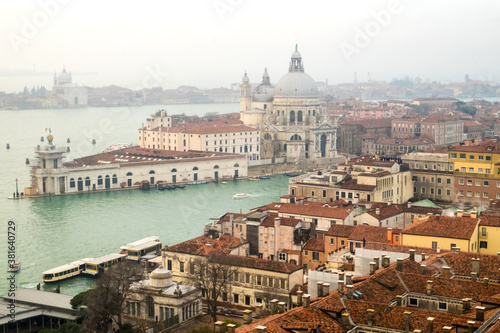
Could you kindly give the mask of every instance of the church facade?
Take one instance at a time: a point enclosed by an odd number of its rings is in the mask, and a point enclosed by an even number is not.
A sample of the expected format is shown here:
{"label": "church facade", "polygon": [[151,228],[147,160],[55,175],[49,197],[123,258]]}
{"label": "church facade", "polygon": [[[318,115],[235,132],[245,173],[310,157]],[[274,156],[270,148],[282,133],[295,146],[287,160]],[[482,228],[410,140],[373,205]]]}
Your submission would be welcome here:
{"label": "church facade", "polygon": [[65,66],[62,72],[58,76],[54,72],[54,78],[53,97],[62,99],[66,101],[68,107],[72,107],[87,106],[88,102],[88,94],[86,88],[72,83],[72,76],[70,72],[67,72]]}
{"label": "church facade", "polygon": [[312,78],[304,72],[304,67],[301,55],[296,48],[292,54],[288,73],[283,76],[274,87],[271,83],[266,69],[263,75],[262,83],[253,90],[246,72],[240,86],[240,117],[244,124],[259,129],[261,134],[261,159],[273,163],[285,162],[289,163],[320,164],[330,163],[337,157],[336,148],[336,127],[331,123],[330,118],[323,110],[320,105],[318,87]]}

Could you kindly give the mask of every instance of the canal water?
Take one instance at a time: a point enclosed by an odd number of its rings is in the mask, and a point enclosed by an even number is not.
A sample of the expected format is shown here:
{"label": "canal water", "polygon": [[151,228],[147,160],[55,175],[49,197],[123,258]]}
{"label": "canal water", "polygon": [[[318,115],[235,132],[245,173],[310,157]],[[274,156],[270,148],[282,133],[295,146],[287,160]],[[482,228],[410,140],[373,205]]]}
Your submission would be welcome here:
{"label": "canal water", "polygon": [[[161,108],[172,114],[179,113],[201,116],[209,112],[225,113],[238,111],[239,104],[211,104],[207,105],[182,105],[135,107],[0,111],[0,272],[6,272],[8,256],[8,220],[16,222],[15,241],[15,256],[23,266],[16,276],[17,288],[35,288],[39,282],[43,290],[52,290],[55,286],[41,282],[41,273],[45,270],[85,257],[97,257],[119,251],[120,246],[148,236],[159,236],[164,245],[171,245],[201,235],[205,224],[210,222],[209,218],[219,216],[227,212],[247,212],[252,208],[279,200],[279,196],[286,194],[288,178],[283,176],[261,181],[243,181],[191,185],[171,191],[155,191],[127,190],[97,193],[84,193],[57,197],[15,200],[6,199],[16,190],[16,178],[20,193],[29,183],[29,167],[25,163],[26,158],[33,158],[35,145],[47,143],[40,141],[41,136],[47,137],[50,128],[56,146],[69,146],[71,150],[66,160],[99,152],[115,143],[137,143],[137,130],[149,115]],[[72,295],[92,287],[92,278],[79,277],[61,282],[61,293]],[[0,279],[0,294],[5,295],[8,290],[7,279]],[[236,200],[231,197],[237,193],[250,193],[250,197]],[[5,148],[8,142],[11,149]]]}

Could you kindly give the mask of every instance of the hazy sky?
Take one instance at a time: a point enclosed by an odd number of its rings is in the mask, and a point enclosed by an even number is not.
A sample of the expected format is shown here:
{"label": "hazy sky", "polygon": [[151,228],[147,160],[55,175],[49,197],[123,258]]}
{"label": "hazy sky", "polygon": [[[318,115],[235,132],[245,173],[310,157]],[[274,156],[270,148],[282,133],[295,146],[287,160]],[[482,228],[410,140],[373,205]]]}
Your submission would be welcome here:
{"label": "hazy sky", "polygon": [[9,76],[6,72],[13,70],[31,70],[35,67],[37,72],[60,72],[64,64],[73,75],[73,83],[97,86],[114,84],[131,88],[159,86],[168,89],[184,85],[193,85],[201,88],[228,87],[233,82],[240,82],[246,69],[252,82],[259,82],[265,66],[275,84],[287,71],[291,53],[297,43],[302,55],[306,72],[317,81],[327,81],[331,84],[351,82],[356,71],[359,81],[366,81],[369,71],[373,80],[389,80],[406,75],[444,82],[463,80],[466,72],[474,79],[500,80],[500,1],[442,1],[430,0],[408,1],[346,1],[334,0],[318,1],[210,0],[188,1],[104,1],[50,0],[28,1],[0,0],[0,91],[18,91],[36,84],[52,87],[52,75],[27,77]]}

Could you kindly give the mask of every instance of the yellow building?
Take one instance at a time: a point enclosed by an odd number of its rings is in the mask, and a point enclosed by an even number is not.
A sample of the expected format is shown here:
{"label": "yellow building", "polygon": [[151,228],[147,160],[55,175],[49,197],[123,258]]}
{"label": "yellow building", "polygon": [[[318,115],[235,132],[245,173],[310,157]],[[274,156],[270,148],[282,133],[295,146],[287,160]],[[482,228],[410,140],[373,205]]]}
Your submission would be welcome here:
{"label": "yellow building", "polygon": [[401,245],[410,246],[416,246],[447,250],[458,247],[463,251],[472,252],[479,252],[478,235],[479,223],[480,219],[468,217],[452,217],[431,215],[420,219],[402,231],[401,235],[402,241]]}
{"label": "yellow building", "polygon": [[500,150],[499,143],[493,140],[489,140],[479,146],[458,146],[450,148],[449,153],[450,162],[454,164],[454,186],[456,194],[454,201],[459,201],[471,204],[488,204],[491,199],[500,199],[500,163]]}
{"label": "yellow building", "polygon": [[500,238],[500,216],[494,215],[482,215],[480,219],[478,237],[479,235],[479,253],[488,254],[497,254],[500,250],[500,242],[498,241]]}

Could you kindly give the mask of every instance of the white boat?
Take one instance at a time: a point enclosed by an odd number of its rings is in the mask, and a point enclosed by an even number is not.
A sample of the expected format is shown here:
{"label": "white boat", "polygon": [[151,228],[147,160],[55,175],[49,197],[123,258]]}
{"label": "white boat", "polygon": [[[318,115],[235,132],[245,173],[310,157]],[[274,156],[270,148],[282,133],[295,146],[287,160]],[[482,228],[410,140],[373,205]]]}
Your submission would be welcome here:
{"label": "white boat", "polygon": [[92,258],[81,259],[49,270],[42,272],[42,278],[43,282],[55,282],[79,275],[85,268],[86,262],[94,260]]}
{"label": "white boat", "polygon": [[16,272],[20,270],[21,266],[20,262],[15,262],[9,265],[9,269],[6,271],[11,272]]}
{"label": "white boat", "polygon": [[127,259],[132,260],[139,261],[141,258],[143,256],[156,253],[161,250],[162,244],[157,236],[151,236],[126,245],[120,247],[121,251],[120,254],[127,254]]}
{"label": "white boat", "polygon": [[234,195],[233,198],[234,199],[238,199],[250,197],[250,194],[246,193],[238,193]]}

